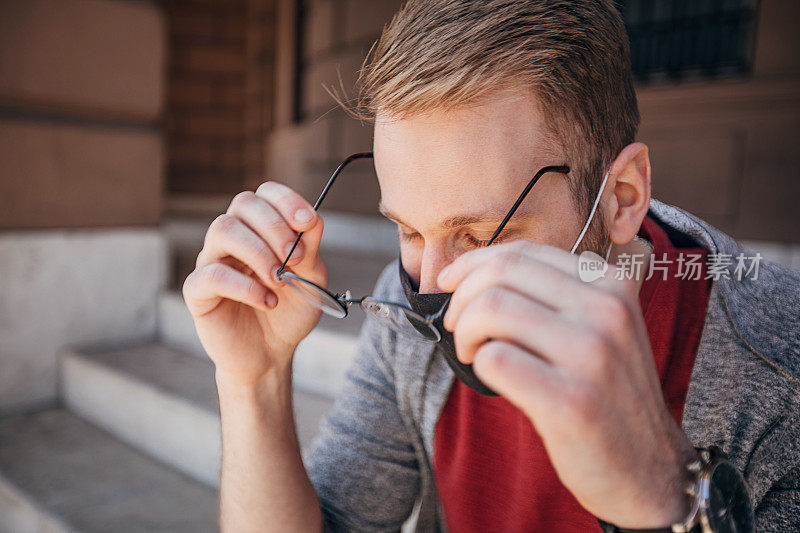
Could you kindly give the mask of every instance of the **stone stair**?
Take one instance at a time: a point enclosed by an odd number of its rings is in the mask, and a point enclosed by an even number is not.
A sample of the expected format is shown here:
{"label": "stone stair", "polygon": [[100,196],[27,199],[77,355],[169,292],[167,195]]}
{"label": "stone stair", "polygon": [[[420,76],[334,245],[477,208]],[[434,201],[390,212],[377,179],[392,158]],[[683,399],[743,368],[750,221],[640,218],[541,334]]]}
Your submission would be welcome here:
{"label": "stone stair", "polygon": [[[60,384],[62,405],[29,414],[0,418],[0,532],[57,531],[213,531],[216,523],[216,487],[218,483],[220,452],[220,423],[211,362],[157,341],[130,346],[83,349],[64,348],[60,354]],[[332,404],[332,397],[307,391],[295,385],[294,402],[298,435],[303,449],[313,440],[321,419]],[[137,473],[132,479],[126,473]]]}
{"label": "stone stair", "polygon": [[[197,532],[217,530],[217,486],[219,477],[220,429],[213,366],[204,353],[178,290],[165,291],[158,300],[159,334],[155,339],[118,345],[64,346],[59,354],[60,403],[42,410],[0,418],[0,532]],[[365,316],[357,308],[345,321],[324,316],[319,325],[298,347],[294,365],[295,415],[301,447],[305,449],[314,438],[320,422],[344,382],[345,371],[353,357],[356,335]],[[382,267],[393,258],[386,255],[356,256],[331,250],[324,255],[332,279],[359,294],[369,293]]]}
{"label": "stone stair", "polygon": [[26,415],[11,416],[0,419],[0,531],[12,533],[143,532],[165,531],[208,532],[216,531],[217,498],[213,489],[192,480],[110,435],[63,408],[53,408]]}

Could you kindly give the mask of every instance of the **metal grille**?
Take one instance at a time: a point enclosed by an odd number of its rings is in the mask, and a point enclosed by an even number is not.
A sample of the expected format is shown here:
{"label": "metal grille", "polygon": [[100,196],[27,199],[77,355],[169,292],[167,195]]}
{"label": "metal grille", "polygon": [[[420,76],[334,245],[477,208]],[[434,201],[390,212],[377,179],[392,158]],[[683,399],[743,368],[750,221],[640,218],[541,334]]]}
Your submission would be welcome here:
{"label": "metal grille", "polygon": [[630,39],[633,73],[640,82],[660,78],[680,79],[690,77],[716,77],[726,75],[740,75],[750,71],[755,21],[757,10],[757,0],[620,0],[619,4]]}

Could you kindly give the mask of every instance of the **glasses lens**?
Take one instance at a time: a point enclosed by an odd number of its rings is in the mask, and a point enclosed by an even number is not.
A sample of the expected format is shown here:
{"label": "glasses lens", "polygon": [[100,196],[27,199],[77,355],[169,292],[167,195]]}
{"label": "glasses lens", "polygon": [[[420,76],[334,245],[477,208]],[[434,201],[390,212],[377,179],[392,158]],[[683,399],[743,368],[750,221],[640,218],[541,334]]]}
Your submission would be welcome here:
{"label": "glasses lens", "polygon": [[361,306],[367,314],[389,327],[398,332],[406,334],[413,333],[409,328],[409,324],[413,326],[413,330],[419,333],[426,339],[438,342],[441,338],[440,333],[434,325],[419,314],[401,305],[384,302],[368,297],[361,302]]}
{"label": "glasses lens", "polygon": [[346,315],[346,308],[326,291],[309,281],[290,272],[283,271],[279,276],[279,279],[310,303],[321,309],[326,314],[339,318],[344,318]]}

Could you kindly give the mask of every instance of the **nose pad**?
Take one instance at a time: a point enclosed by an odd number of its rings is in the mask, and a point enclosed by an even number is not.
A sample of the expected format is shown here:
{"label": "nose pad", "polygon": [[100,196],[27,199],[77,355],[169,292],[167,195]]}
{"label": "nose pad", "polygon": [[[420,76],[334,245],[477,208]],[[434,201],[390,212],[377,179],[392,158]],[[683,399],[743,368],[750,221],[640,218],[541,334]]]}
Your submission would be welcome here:
{"label": "nose pad", "polygon": [[388,306],[382,303],[376,302],[369,302],[369,309],[377,316],[381,318],[388,318],[390,314],[390,311]]}

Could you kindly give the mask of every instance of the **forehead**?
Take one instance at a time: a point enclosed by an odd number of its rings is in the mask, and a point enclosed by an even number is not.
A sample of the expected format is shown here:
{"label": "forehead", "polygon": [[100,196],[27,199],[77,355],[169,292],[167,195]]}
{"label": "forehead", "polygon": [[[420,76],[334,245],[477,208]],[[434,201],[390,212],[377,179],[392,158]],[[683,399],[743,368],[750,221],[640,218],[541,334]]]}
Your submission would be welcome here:
{"label": "forehead", "polygon": [[419,219],[438,213],[438,219],[462,212],[490,211],[495,212],[506,210],[538,168],[546,165],[563,163],[563,158],[550,138],[536,99],[528,93],[507,91],[490,96],[467,108],[437,111],[398,119],[377,114],[374,141],[375,164],[381,190],[382,204],[392,212]]}
{"label": "forehead", "polygon": [[377,113],[375,127],[375,155],[390,155],[411,150],[422,160],[421,153],[431,160],[446,159],[447,154],[437,150],[444,148],[456,151],[461,158],[486,159],[495,156],[503,156],[507,159],[520,159],[527,155],[532,156],[556,151],[546,126],[544,117],[538,101],[530,91],[503,90],[486,95],[471,105],[457,108],[436,110],[400,118]]}

